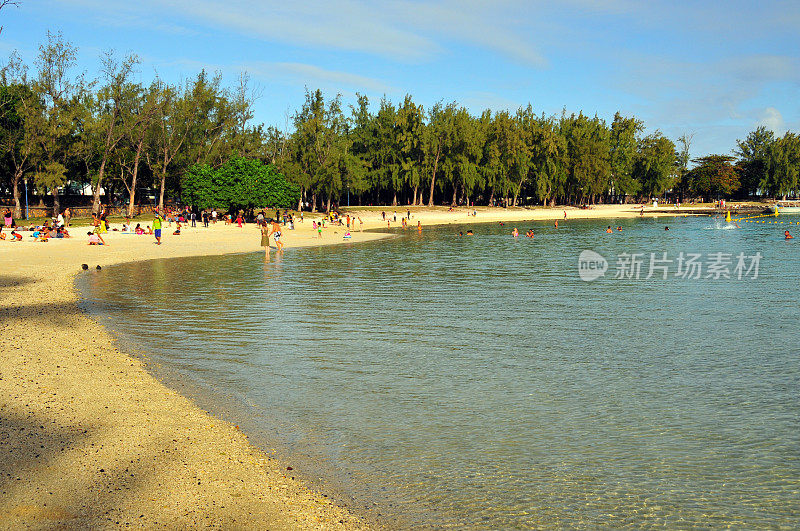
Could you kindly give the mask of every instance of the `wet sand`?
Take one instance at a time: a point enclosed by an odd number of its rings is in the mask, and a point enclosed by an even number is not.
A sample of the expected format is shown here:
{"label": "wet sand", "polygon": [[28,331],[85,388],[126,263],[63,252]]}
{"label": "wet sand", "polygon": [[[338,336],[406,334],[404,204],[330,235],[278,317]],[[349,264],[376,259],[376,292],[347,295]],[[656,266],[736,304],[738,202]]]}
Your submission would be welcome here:
{"label": "wet sand", "polygon": [[[220,222],[208,229],[187,227],[178,237],[165,225],[164,244],[156,246],[153,237],[111,232],[104,236],[109,246],[87,246],[86,229],[74,228],[71,239],[37,243],[26,234],[24,243],[0,242],[0,496],[0,528],[117,527],[124,525],[182,527],[357,529],[371,527],[364,519],[296,480],[286,461],[269,456],[253,446],[235,426],[213,417],[151,376],[139,360],[118,350],[109,332],[78,308],[79,296],[73,284],[82,264],[105,266],[148,259],[262,251],[256,226],[227,226]],[[474,209],[457,210],[413,208],[410,226],[440,224],[563,218],[563,209]],[[310,214],[294,231],[283,230],[285,248],[342,243],[346,227],[325,227],[322,239],[312,231]],[[629,205],[601,207],[589,210],[567,209],[568,219],[639,216],[639,210]],[[366,229],[386,227],[379,210],[352,210]],[[352,231],[351,243],[381,238],[383,234]],[[396,228],[409,208],[398,206]],[[159,319],[155,314],[151,325],[158,334]],[[390,220],[396,209],[383,208]]]}

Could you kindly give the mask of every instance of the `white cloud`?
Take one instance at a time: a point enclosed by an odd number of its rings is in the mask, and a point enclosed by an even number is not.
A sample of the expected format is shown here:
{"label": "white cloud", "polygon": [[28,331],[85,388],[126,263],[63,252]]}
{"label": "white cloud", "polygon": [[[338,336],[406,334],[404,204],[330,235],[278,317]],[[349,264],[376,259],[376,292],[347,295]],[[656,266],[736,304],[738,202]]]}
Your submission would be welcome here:
{"label": "white cloud", "polygon": [[238,65],[238,68],[261,78],[272,81],[276,78],[295,85],[306,85],[310,88],[324,88],[339,91],[346,89],[366,90],[377,92],[392,92],[396,89],[379,80],[361,75],[339,71],[329,70],[310,64],[277,62],[265,63],[250,63]]}
{"label": "white cloud", "polygon": [[773,131],[776,135],[780,136],[787,130],[785,122],[780,112],[775,107],[767,107],[763,112],[760,120],[756,123],[756,127],[763,126]]}

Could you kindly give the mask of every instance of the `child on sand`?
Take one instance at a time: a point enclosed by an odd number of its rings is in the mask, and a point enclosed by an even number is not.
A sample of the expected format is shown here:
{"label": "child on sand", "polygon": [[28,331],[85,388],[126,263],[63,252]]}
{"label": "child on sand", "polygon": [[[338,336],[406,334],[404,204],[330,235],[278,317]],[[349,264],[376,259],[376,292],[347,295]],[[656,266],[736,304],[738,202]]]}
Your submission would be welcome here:
{"label": "child on sand", "polygon": [[98,233],[90,232],[86,234],[90,235],[89,236],[88,245],[103,245],[104,243]]}

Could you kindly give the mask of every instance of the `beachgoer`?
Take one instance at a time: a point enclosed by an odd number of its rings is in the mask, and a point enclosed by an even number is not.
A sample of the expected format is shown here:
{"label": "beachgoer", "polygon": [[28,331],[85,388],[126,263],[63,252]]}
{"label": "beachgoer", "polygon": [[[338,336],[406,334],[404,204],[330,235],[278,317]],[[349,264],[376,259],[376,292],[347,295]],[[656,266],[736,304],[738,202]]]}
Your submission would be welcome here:
{"label": "beachgoer", "polygon": [[789,240],[794,238],[793,237],[789,232],[787,229],[784,234],[785,236],[785,240]]}
{"label": "beachgoer", "polygon": [[567,213],[568,212],[564,211],[564,219],[567,219]]}
{"label": "beachgoer", "polygon": [[190,215],[191,225],[192,227],[196,227],[196,212],[192,211]]}
{"label": "beachgoer", "polygon": [[260,245],[265,248],[265,254],[269,255],[269,229],[265,221],[260,224],[261,240]]}
{"label": "beachgoer", "polygon": [[466,235],[468,236],[472,236],[474,234],[472,230],[470,229],[471,230],[467,230]]}
{"label": "beachgoer", "polygon": [[531,229],[529,229],[526,233],[526,237],[533,238],[534,238],[534,231]]}
{"label": "beachgoer", "polygon": [[318,223],[320,224],[317,224],[316,229],[318,233],[318,237],[321,238],[322,238],[322,231],[323,227],[322,223]]}
{"label": "beachgoer", "polygon": [[269,235],[273,237],[275,241],[277,250],[281,252],[283,251],[283,244],[281,240],[282,233],[281,232],[281,228],[276,218],[272,223],[272,229]]}
{"label": "beachgoer", "polygon": [[554,226],[556,227],[554,228],[558,228],[558,220],[555,220]]}
{"label": "beachgoer", "polygon": [[90,232],[88,234],[89,236],[88,245],[104,245],[104,243],[98,233]]}
{"label": "beachgoer", "polygon": [[216,224],[218,215],[216,210],[214,209],[212,209],[211,216],[212,223]]}
{"label": "beachgoer", "polygon": [[101,235],[103,231],[104,225],[102,218],[95,218],[93,224],[94,224],[94,228],[92,232],[97,235],[103,245],[106,243]]}
{"label": "beachgoer", "polygon": [[161,243],[161,235],[163,218],[161,216],[158,211],[154,211],[153,229],[156,242],[159,246]]}
{"label": "beachgoer", "polygon": [[607,230],[606,228],[606,233],[611,233],[613,232],[611,226],[608,226]]}
{"label": "beachgoer", "polygon": [[181,233],[181,228],[182,226],[180,221],[177,221],[176,224],[176,229],[173,233],[173,235],[180,235]]}
{"label": "beachgoer", "polygon": [[512,236],[515,238],[517,238],[519,234],[519,233],[516,227],[515,227],[512,232]]}
{"label": "beachgoer", "polygon": [[72,215],[71,210],[69,207],[64,210],[64,217],[65,225],[66,227],[70,227],[70,223]]}
{"label": "beachgoer", "polygon": [[396,221],[397,214],[396,211],[394,211],[393,220],[395,223]]}
{"label": "beachgoer", "polygon": [[620,226],[619,226],[615,229],[618,231],[622,231],[622,227]]}
{"label": "beachgoer", "polygon": [[22,241],[22,235],[17,232],[16,229],[12,229],[11,233],[10,234],[12,243],[14,241]]}
{"label": "beachgoer", "polygon": [[668,226],[665,226],[665,231],[669,231],[670,230]]}
{"label": "beachgoer", "polygon": [[237,225],[240,229],[243,225],[243,219],[241,215],[242,214],[238,214],[236,220]]}
{"label": "beachgoer", "polygon": [[13,217],[12,213],[10,209],[6,209],[5,213],[4,214],[4,223],[5,227],[12,228],[13,226]]}

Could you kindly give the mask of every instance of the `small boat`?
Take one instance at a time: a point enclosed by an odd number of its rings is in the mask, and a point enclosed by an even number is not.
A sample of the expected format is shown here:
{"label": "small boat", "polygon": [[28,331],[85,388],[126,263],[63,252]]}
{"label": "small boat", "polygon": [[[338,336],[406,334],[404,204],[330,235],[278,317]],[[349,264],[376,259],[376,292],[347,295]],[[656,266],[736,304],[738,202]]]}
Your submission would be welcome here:
{"label": "small boat", "polygon": [[800,201],[777,201],[775,204],[769,207],[771,212],[777,212],[780,214],[796,214],[800,213]]}

